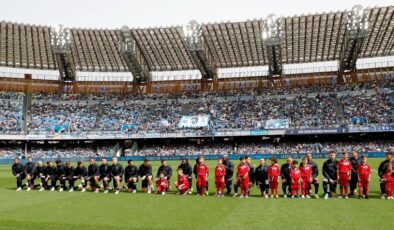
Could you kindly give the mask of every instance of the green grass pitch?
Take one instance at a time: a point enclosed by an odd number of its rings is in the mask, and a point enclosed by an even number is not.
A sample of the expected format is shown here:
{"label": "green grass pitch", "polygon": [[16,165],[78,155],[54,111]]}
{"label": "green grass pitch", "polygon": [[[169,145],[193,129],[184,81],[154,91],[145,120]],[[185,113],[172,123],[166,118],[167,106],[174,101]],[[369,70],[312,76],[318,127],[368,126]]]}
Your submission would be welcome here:
{"label": "green grass pitch", "polygon": [[[360,200],[352,198],[347,200],[334,198],[327,200],[321,199],[264,199],[259,196],[259,192],[255,186],[249,199],[240,199],[231,197],[217,198],[213,196],[214,192],[213,171],[216,161],[207,161],[211,174],[209,178],[211,196],[199,197],[195,195],[177,196],[172,191],[165,195],[147,194],[140,193],[134,194],[122,192],[119,195],[87,192],[83,193],[23,191],[15,192],[16,183],[9,166],[0,166],[0,229],[205,229],[264,229],[268,228],[279,229],[393,229],[394,200],[379,200],[379,190],[377,168],[382,159],[370,159],[371,166],[374,170],[370,187],[370,200]],[[158,168],[159,162],[152,162],[154,174]],[[180,162],[170,162],[174,170]],[[317,160],[320,173],[323,160]],[[320,195],[323,187],[320,186]],[[176,180],[173,176],[172,183]],[[254,161],[256,167],[258,162]]]}

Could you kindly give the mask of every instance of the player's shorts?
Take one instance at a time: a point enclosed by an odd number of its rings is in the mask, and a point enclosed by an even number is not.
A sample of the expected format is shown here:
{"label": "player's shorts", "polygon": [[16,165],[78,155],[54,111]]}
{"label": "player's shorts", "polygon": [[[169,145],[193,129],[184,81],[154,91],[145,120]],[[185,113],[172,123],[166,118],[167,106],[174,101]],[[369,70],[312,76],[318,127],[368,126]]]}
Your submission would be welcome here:
{"label": "player's shorts", "polygon": [[339,175],[339,179],[338,184],[341,186],[348,186],[349,184],[349,178],[347,174],[345,173],[340,173]]}
{"label": "player's shorts", "polygon": [[274,178],[269,178],[269,183],[271,188],[277,188],[278,186],[278,177],[272,177]]}
{"label": "player's shorts", "polygon": [[148,182],[149,182],[147,178],[147,176],[145,179],[141,181],[142,183],[142,188],[147,188],[148,186]]}
{"label": "player's shorts", "polygon": [[300,189],[300,184],[298,183],[291,183],[291,186],[290,186],[292,190],[296,190]]}

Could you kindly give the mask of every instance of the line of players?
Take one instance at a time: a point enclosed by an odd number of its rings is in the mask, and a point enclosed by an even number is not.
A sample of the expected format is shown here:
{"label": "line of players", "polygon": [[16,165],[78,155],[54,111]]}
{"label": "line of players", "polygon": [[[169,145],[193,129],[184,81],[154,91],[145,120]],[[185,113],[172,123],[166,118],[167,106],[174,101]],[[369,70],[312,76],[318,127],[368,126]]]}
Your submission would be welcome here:
{"label": "line of players", "polygon": [[[85,192],[87,188],[98,194],[100,187],[107,194],[110,189],[109,184],[113,180],[113,189],[118,195],[124,177],[125,182],[123,186],[127,191],[136,193],[138,181],[141,180],[142,192],[152,193],[153,189],[153,183],[156,182],[156,190],[159,195],[171,190],[172,169],[164,159],[158,170],[155,178],[153,178],[151,163],[146,159],[138,168],[131,159],[125,169],[119,162],[117,158],[112,158],[112,165],[108,164],[104,157],[101,161],[101,165],[97,165],[95,159],[90,159],[88,168],[84,166],[82,162],[78,162],[75,168],[68,161],[64,164],[58,159],[55,167],[50,160],[45,167],[40,160],[35,164],[30,156],[25,166],[16,158],[12,167],[12,172],[17,181],[17,191],[21,191],[23,185],[22,181],[26,178],[27,191],[40,187],[40,191],[48,190],[55,191],[58,187],[60,192],[68,189],[72,193],[75,189],[75,182],[80,181],[81,192]],[[307,154],[302,160],[300,166],[297,161],[290,158],[286,158],[286,163],[279,167],[276,158],[270,158],[270,166],[266,165],[265,159],[261,159],[259,164],[255,169],[251,162],[251,157],[242,157],[237,168],[236,176],[233,183],[234,166],[227,156],[220,158],[214,172],[216,191],[216,196],[221,197],[225,194],[230,195],[234,186],[234,197],[248,198],[252,186],[257,185],[263,197],[268,198],[270,189],[271,198],[279,198],[278,186],[281,179],[284,198],[293,197],[310,198],[312,184],[315,189],[315,198],[319,198],[318,194],[319,190],[318,167],[312,158],[312,154]],[[371,168],[365,156],[359,158],[357,152],[352,152],[352,156],[348,160],[348,154],[343,151],[341,160],[336,160],[336,151],[330,151],[328,160],[323,163],[323,181],[324,199],[336,196],[336,190],[338,183],[340,188],[340,198],[347,198],[354,195],[358,185],[359,198],[364,197],[368,200],[368,191],[371,172]],[[179,194],[192,193],[192,173],[196,179],[197,194],[201,196],[208,195],[208,176],[209,170],[203,157],[201,156],[197,159],[193,170],[187,159],[183,159],[177,170],[178,178],[175,184]],[[381,163],[378,170],[382,198],[393,199],[394,191],[393,153],[390,151],[386,153],[386,160]],[[41,185],[34,185],[35,180],[39,180]],[[56,186],[58,181],[61,186]]]}

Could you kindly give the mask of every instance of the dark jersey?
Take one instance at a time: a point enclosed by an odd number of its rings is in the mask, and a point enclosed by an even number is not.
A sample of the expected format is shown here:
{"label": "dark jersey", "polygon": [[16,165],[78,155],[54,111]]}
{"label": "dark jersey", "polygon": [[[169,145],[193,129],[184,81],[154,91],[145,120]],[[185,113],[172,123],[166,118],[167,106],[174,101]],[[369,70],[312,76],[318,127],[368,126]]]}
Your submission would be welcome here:
{"label": "dark jersey", "polygon": [[184,164],[180,164],[178,167],[178,169],[182,169],[184,175],[188,177],[190,177],[192,174],[192,168],[190,164],[188,163]]}
{"label": "dark jersey", "polygon": [[234,167],[233,163],[229,160],[225,161],[223,161],[223,165],[225,166],[226,170],[225,180],[229,180],[229,179],[233,178],[234,172]]}
{"label": "dark jersey", "polygon": [[61,177],[59,176],[64,176],[65,174],[65,166],[62,164],[56,167],[56,176]]}
{"label": "dark jersey", "polygon": [[361,162],[361,159],[359,158],[357,159],[353,157],[352,157],[350,158],[349,159],[350,163],[351,162],[352,167],[351,171],[352,175],[352,177],[357,175],[357,170],[358,166]]}
{"label": "dark jersey", "polygon": [[255,183],[257,184],[261,184],[265,183],[266,180],[268,180],[268,166],[264,165],[265,166],[258,165],[260,166],[256,167],[254,174]]}
{"label": "dark jersey", "polygon": [[336,160],[332,160],[328,159],[330,160],[325,161],[323,165],[323,176],[328,179],[330,179],[336,181],[337,179],[337,169],[338,161]]}
{"label": "dark jersey", "polygon": [[128,165],[125,169],[124,174],[125,180],[128,181],[128,179],[134,177],[138,177],[138,175],[139,175],[137,166],[133,165]]}
{"label": "dark jersey", "polygon": [[140,177],[147,176],[151,176],[152,174],[152,166],[150,165],[146,166],[143,164],[141,165],[140,165],[139,169],[139,173]]}
{"label": "dark jersey", "polygon": [[253,184],[255,182],[254,173],[255,173],[255,169],[254,165],[250,164],[248,164],[249,168],[249,173],[248,171],[250,182]]}
{"label": "dark jersey", "polygon": [[313,161],[309,162],[309,163],[312,169],[312,178],[314,178],[318,177],[319,173],[318,165]]}
{"label": "dark jersey", "polygon": [[55,175],[56,171],[56,167],[52,166],[51,167],[47,166],[44,171],[45,176],[50,176],[50,177]]}
{"label": "dark jersey", "polygon": [[37,166],[34,168],[34,172],[33,173],[34,177],[40,177],[45,175],[45,167],[44,165],[42,166]]}
{"label": "dark jersey", "polygon": [[65,166],[65,177],[70,178],[74,175],[74,171],[76,169],[72,166],[69,167]]}
{"label": "dark jersey", "polygon": [[32,162],[28,162],[27,164],[26,162],[25,168],[25,172],[27,175],[31,175],[31,177],[34,173],[35,164]]}
{"label": "dark jersey", "polygon": [[97,164],[92,164],[88,166],[88,177],[94,177],[99,175],[99,166],[98,168]]}
{"label": "dark jersey", "polygon": [[282,165],[280,170],[281,176],[282,179],[286,179],[287,182],[290,182],[291,178],[290,179],[290,174],[291,164],[286,163]]}
{"label": "dark jersey", "polygon": [[100,177],[109,177],[109,169],[110,167],[106,164],[101,164],[99,167],[99,173]]}
{"label": "dark jersey", "polygon": [[380,166],[379,164],[378,173],[379,177],[384,177],[382,176],[386,173],[387,169],[387,165],[391,163],[394,169],[394,161],[390,161],[386,160],[382,162],[381,162]]}
{"label": "dark jersey", "polygon": [[160,173],[163,172],[164,172],[164,173],[168,180],[169,179],[172,177],[172,170],[171,166],[168,165],[166,166],[161,165],[158,170],[157,173],[156,177],[158,178],[160,177]]}
{"label": "dark jersey", "polygon": [[81,166],[83,167],[76,167],[73,174],[74,177],[86,177],[87,175],[87,170],[85,166]]}
{"label": "dark jersey", "polygon": [[110,173],[111,177],[113,177],[117,176],[122,177],[124,173],[124,169],[122,165],[118,164],[114,165],[115,164],[111,165],[110,169]]}
{"label": "dark jersey", "polygon": [[12,173],[15,177],[18,174],[23,174],[25,172],[25,168],[23,164],[21,163],[16,163],[18,164],[13,164],[12,167]]}

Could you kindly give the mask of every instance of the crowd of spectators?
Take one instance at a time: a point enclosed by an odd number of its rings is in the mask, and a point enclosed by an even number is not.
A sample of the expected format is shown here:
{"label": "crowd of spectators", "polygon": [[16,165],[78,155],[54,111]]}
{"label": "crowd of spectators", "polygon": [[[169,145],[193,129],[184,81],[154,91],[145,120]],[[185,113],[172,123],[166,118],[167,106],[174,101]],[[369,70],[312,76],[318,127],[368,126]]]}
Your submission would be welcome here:
{"label": "crowd of spectators", "polygon": [[20,133],[22,129],[23,96],[22,94],[16,93],[0,92],[0,133]]}

